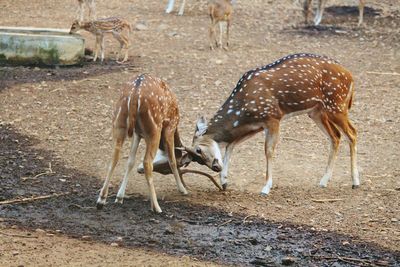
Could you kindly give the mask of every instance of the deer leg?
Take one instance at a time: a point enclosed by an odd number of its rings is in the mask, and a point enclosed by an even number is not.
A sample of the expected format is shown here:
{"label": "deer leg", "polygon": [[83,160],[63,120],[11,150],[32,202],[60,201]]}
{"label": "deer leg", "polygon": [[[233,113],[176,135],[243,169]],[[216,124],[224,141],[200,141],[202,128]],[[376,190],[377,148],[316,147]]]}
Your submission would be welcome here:
{"label": "deer leg", "polygon": [[95,54],[93,60],[94,61],[96,61],[98,57],[99,47],[101,41],[101,37],[98,35],[96,35],[96,39],[95,50]]}
{"label": "deer leg", "polygon": [[312,10],[311,6],[312,0],[305,0],[304,3],[303,8],[303,12],[305,20],[305,24],[308,24],[308,20],[311,13],[311,8]]}
{"label": "deer leg", "polygon": [[317,111],[309,113],[310,118],[314,120],[318,127],[327,135],[330,140],[331,144],[329,156],[327,165],[325,173],[320,181],[320,187],[327,187],[327,182],[331,179],[333,172],[334,165],[337,155],[341,136],[340,132],[335,125],[329,119],[326,113],[321,113],[321,111]]}
{"label": "deer leg", "polygon": [[97,209],[101,209],[105,204],[108,193],[109,184],[116,165],[118,162],[120,154],[121,149],[124,142],[126,133],[126,129],[124,128],[121,128],[113,130],[114,139],[115,139],[114,149],[111,161],[109,165],[107,174],[106,179],[100,192],[97,202]]}
{"label": "deer leg", "polygon": [[182,183],[181,180],[180,174],[177,168],[177,165],[175,153],[174,136],[174,132],[172,131],[165,130],[164,136],[165,146],[165,150],[167,153],[169,164],[175,178],[175,179],[178,189],[182,194],[187,195],[188,193],[186,189]]}
{"label": "deer leg", "polygon": [[168,13],[172,12],[174,6],[175,0],[169,0],[168,5],[165,12]]}
{"label": "deer leg", "polygon": [[92,18],[90,19],[95,20],[96,18],[96,11],[95,2],[94,0],[90,0],[89,3],[89,18]]}
{"label": "deer leg", "polygon": [[119,59],[122,49],[124,45],[124,40],[123,40],[121,35],[120,34],[120,33],[113,31],[112,33],[114,38],[119,42],[120,46],[116,56],[116,60],[118,63]]}
{"label": "deer leg", "polygon": [[261,192],[261,195],[268,195],[272,187],[272,161],[275,149],[279,139],[279,121],[277,120],[273,120],[275,121],[270,121],[265,129],[265,137],[266,139],[265,144],[266,166],[266,183]]}
{"label": "deer leg", "polygon": [[101,52],[101,62],[105,61],[104,60],[104,52],[105,54],[104,49],[105,51],[104,47],[105,49],[104,44],[104,37],[105,36],[101,35],[101,40],[100,44]]}
{"label": "deer leg", "polygon": [[[212,21],[209,28],[209,36],[210,46],[210,50],[213,50],[213,43],[215,39],[214,40],[215,36],[214,38],[215,34],[215,25],[213,21]],[[216,44],[216,41],[215,42]]]}
{"label": "deer leg", "polygon": [[[122,62],[126,62],[128,59],[128,55],[130,43],[129,40],[129,36],[128,37],[126,36],[120,36],[123,38],[125,49],[125,54],[124,58]],[[129,33],[127,34],[129,35]]]}
{"label": "deer leg", "polygon": [[226,46],[225,50],[228,50],[229,45],[230,29],[230,24],[231,24],[230,20],[227,20],[226,25],[227,29],[226,27]]}
{"label": "deer leg", "polygon": [[135,133],[134,132],[132,142],[127,165],[126,170],[124,177],[117,194],[115,201],[117,203],[123,203],[126,187],[129,179],[129,175],[135,163],[136,156],[138,147],[141,139],[139,135]]}
{"label": "deer leg", "polygon": [[359,18],[358,27],[362,26],[363,22],[363,16],[364,12],[365,0],[359,0]]}
{"label": "deer leg", "polygon": [[185,1],[187,0],[182,0],[182,1],[179,12],[178,13],[179,16],[182,16],[184,13]]}
{"label": "deer leg", "polygon": [[319,25],[322,19],[322,16],[323,14],[326,1],[327,0],[319,0],[318,2],[318,6],[316,15],[314,19],[314,25]]}
{"label": "deer leg", "polygon": [[222,47],[222,42],[223,28],[223,24],[221,20],[219,23],[218,21],[219,27],[219,39],[217,47]]}
{"label": "deer leg", "polygon": [[349,142],[351,161],[352,184],[352,188],[354,189],[360,187],[359,173],[357,165],[357,148],[356,144],[357,140],[357,134],[356,130],[349,120],[346,114],[335,114],[332,118],[332,119],[337,126],[341,129],[347,138]]}
{"label": "deer leg", "polygon": [[149,189],[149,193],[151,204],[151,209],[157,213],[161,213],[162,211],[158,203],[158,202],[154,186],[153,175],[153,160],[156,154],[159,145],[161,133],[159,132],[158,132],[152,136],[148,137],[145,139],[146,143],[146,151],[143,164],[144,164],[144,167],[145,175]]}
{"label": "deer leg", "polygon": [[82,22],[83,21],[84,9],[83,3],[82,1],[78,1],[78,10],[79,22]]}
{"label": "deer leg", "polygon": [[228,186],[228,182],[227,178],[228,174],[228,169],[231,156],[233,151],[234,146],[231,142],[231,144],[228,144],[225,150],[225,152],[223,160],[223,166],[222,170],[220,174],[220,181],[223,189],[226,190],[227,186]]}

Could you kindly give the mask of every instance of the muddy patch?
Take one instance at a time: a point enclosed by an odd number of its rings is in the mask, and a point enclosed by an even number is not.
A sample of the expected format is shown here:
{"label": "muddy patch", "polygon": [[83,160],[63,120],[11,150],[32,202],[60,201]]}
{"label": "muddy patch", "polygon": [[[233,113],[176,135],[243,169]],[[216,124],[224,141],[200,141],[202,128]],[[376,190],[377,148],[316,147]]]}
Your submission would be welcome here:
{"label": "muddy patch", "polygon": [[41,228],[51,232],[64,234],[76,238],[83,238],[108,243],[114,242],[125,247],[138,247],[156,251],[160,251],[173,255],[184,255],[225,264],[271,266],[291,265],[296,266],[331,266],[335,262],[340,262],[340,266],[397,266],[400,259],[400,253],[382,248],[372,243],[365,243],[356,237],[327,231],[316,231],[307,226],[284,222],[276,223],[258,217],[235,213],[228,213],[224,210],[190,203],[190,197],[180,202],[159,201],[165,213],[158,215],[149,211],[150,204],[143,196],[135,195],[126,199],[123,205],[112,204],[113,198],[109,198],[110,203],[101,211],[97,211],[93,206],[100,187],[99,180],[77,170],[65,168],[60,160],[55,159],[51,152],[34,149],[35,141],[16,132],[9,125],[0,125],[0,139],[2,146],[0,153],[0,194],[2,200],[58,193],[69,193],[68,195],[19,204],[0,205],[0,216],[7,225],[16,225],[22,228],[32,229]]}

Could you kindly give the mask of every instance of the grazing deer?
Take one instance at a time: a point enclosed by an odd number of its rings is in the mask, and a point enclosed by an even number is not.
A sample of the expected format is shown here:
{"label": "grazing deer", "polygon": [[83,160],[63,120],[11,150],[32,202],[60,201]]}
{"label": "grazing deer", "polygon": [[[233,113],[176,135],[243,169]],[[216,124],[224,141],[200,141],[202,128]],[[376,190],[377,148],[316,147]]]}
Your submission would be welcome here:
{"label": "grazing deer", "polygon": [[[314,25],[319,25],[322,19],[323,12],[326,4],[327,0],[318,0],[317,7],[317,11],[314,20]],[[312,0],[305,0],[304,3],[304,9],[305,23],[308,24],[308,20],[311,13]],[[359,0],[359,19],[358,26],[360,27],[363,23],[363,17],[365,2],[365,0]]]}
{"label": "grazing deer", "polygon": [[[229,45],[229,33],[231,22],[233,10],[232,4],[230,0],[214,0],[210,2],[208,9],[208,13],[210,17],[211,21],[209,29],[209,33],[210,49],[213,50],[213,43],[214,41],[217,47],[222,47],[223,22],[227,23],[226,24],[226,47],[223,49],[228,49]],[[219,40],[218,42],[216,38],[215,28],[218,23],[219,25],[220,31]]]}
{"label": "grazing deer", "polygon": [[131,149],[129,155],[128,162],[124,177],[116,197],[116,202],[122,203],[125,193],[129,174],[134,165],[138,146],[142,138],[146,141],[146,150],[143,164],[145,176],[148,184],[152,210],[159,213],[162,211],[158,203],[153,181],[153,160],[157,161],[156,156],[159,146],[165,152],[168,159],[170,168],[174,174],[178,190],[183,194],[188,194],[181,181],[177,167],[174,148],[177,145],[181,146],[180,140],[177,128],[179,121],[179,112],[176,98],[164,81],[146,74],[143,74],[138,76],[124,87],[114,113],[112,130],[113,134],[114,150],[105,181],[97,201],[97,206],[100,210],[106,202],[108,191],[109,183],[115,167],[119,159],[120,153],[124,142],[127,137],[132,137]]}
{"label": "grazing deer", "polygon": [[92,61],[96,61],[98,57],[98,49],[100,45],[101,61],[102,63],[104,59],[104,35],[107,33],[111,33],[116,40],[120,43],[120,47],[116,59],[117,63],[123,48],[125,48],[125,54],[124,58],[122,62],[128,61],[128,50],[130,43],[129,39],[129,35],[132,30],[131,26],[128,21],[120,18],[114,17],[99,19],[94,21],[84,22],[74,21],[72,25],[70,30],[70,34],[75,33],[82,29],[88,31],[96,36],[96,44],[95,55]]}
{"label": "grazing deer", "polygon": [[[192,147],[185,149],[191,154],[200,157],[209,168],[220,173],[221,183],[225,189],[227,184],[228,165],[234,146],[261,131],[265,131],[266,179],[266,183],[261,193],[265,195],[269,193],[272,186],[272,158],[278,141],[280,122],[287,118],[306,113],[329,138],[331,143],[331,149],[325,173],[320,182],[320,187],[327,187],[327,182],[331,179],[335,159],[337,155],[342,131],[349,140],[351,157],[351,165],[353,188],[358,187],[360,183],[356,157],[356,143],[357,137],[356,130],[348,119],[348,113],[353,101],[354,93],[354,83],[351,73],[336,62],[328,58],[311,54],[293,54],[280,59],[268,65],[249,71],[242,76],[231,94],[209,123],[203,117],[198,120],[193,141]],[[221,147],[225,147],[225,154],[223,159],[220,152]]]}
{"label": "grazing deer", "polygon": [[96,9],[95,0],[78,0],[79,8],[78,7],[79,17],[79,21],[81,22],[83,21],[84,11],[84,5],[86,5],[88,7],[89,11],[89,20],[95,20],[96,18]]}

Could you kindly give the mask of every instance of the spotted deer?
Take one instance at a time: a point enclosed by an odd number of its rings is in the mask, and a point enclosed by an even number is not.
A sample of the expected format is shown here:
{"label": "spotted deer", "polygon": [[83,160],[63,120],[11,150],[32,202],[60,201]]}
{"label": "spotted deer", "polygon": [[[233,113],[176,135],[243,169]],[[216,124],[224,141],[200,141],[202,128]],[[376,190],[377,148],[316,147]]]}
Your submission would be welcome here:
{"label": "spotted deer", "polygon": [[84,13],[84,8],[85,4],[88,8],[89,12],[89,20],[95,20],[96,18],[96,9],[95,0],[78,0],[78,5],[79,21],[81,22],[83,21]]}
{"label": "spotted deer", "polygon": [[[213,44],[215,41],[216,47],[222,47],[223,24],[221,23],[226,23],[226,45],[223,49],[228,49],[229,45],[229,34],[231,22],[232,18],[233,10],[232,4],[230,0],[212,0],[209,4],[208,10],[208,14],[211,20],[209,28],[209,35],[210,49],[213,50]],[[215,28],[218,23],[220,29],[219,32],[219,42],[216,38]]]}
{"label": "spotted deer", "polygon": [[117,103],[114,114],[112,131],[113,135],[113,153],[104,184],[100,192],[97,202],[97,206],[100,210],[106,202],[110,180],[117,164],[124,141],[128,138],[132,138],[132,142],[127,165],[124,177],[116,197],[116,202],[122,203],[124,197],[129,175],[134,165],[139,144],[142,138],[146,141],[146,150],[143,163],[145,176],[148,184],[152,210],[158,213],[162,212],[157,200],[153,179],[153,161],[157,162],[156,156],[158,148],[161,148],[166,154],[179,191],[185,195],[188,193],[181,181],[177,167],[174,149],[176,145],[181,146],[178,130],[179,116],[178,104],[176,97],[166,84],[165,82],[160,79],[147,74],[143,74],[138,76],[125,86]]}
{"label": "spotted deer", "polygon": [[[266,179],[266,183],[261,192],[264,196],[270,192],[272,185],[272,158],[278,141],[280,122],[290,117],[306,113],[328,137],[331,143],[331,148],[325,173],[320,182],[320,187],[325,187],[332,176],[335,159],[337,155],[342,131],[349,140],[351,157],[351,165],[353,188],[359,187],[359,173],[357,167],[356,143],[357,137],[356,130],[349,120],[348,113],[353,101],[354,93],[354,83],[351,73],[334,60],[321,56],[310,54],[294,54],[282,58],[268,65],[248,71],[240,79],[230,95],[208,124],[204,118],[200,118],[197,123],[192,146],[185,149],[191,154],[202,158],[205,164],[214,171],[220,172],[220,177],[223,188],[227,187],[228,164],[234,147],[248,138],[261,131],[265,131]],[[221,148],[225,148],[225,153],[223,159],[221,155]]]}
{"label": "spotted deer", "polygon": [[116,61],[119,62],[120,54],[125,47],[125,55],[122,62],[128,61],[128,51],[130,44],[129,35],[132,30],[131,26],[129,22],[123,19],[116,17],[110,17],[87,22],[74,21],[72,25],[70,30],[70,34],[76,33],[80,30],[85,30],[95,35],[96,37],[96,44],[95,55],[92,61],[96,61],[98,57],[98,50],[100,46],[101,57],[100,58],[102,63],[104,60],[104,35],[110,33],[120,43],[120,47],[116,57]]}
{"label": "spotted deer", "polygon": [[[327,0],[318,0],[317,3],[317,11],[314,20],[314,25],[319,25],[322,19],[322,17]],[[308,24],[309,17],[311,13],[312,4],[312,0],[305,0],[304,3],[303,10],[305,19],[305,23]],[[365,2],[365,0],[359,0],[359,17],[358,26],[360,27],[363,23],[363,17]]]}

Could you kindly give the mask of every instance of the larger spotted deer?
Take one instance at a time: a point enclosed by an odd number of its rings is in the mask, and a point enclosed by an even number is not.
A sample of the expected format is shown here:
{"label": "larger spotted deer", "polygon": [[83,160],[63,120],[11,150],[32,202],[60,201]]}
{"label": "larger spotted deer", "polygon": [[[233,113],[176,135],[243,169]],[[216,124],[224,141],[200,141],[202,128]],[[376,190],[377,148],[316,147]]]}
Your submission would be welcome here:
{"label": "larger spotted deer", "polygon": [[165,83],[161,79],[153,77],[147,74],[143,74],[135,78],[125,86],[116,107],[114,114],[112,132],[113,134],[114,150],[105,181],[98,198],[97,202],[97,206],[100,210],[106,202],[110,180],[120,156],[120,152],[124,142],[128,138],[132,138],[132,142],[125,174],[116,198],[116,202],[122,203],[124,197],[129,175],[135,163],[135,159],[139,144],[142,138],[146,141],[146,150],[143,163],[145,176],[148,184],[152,210],[158,213],[162,212],[157,200],[153,179],[153,161],[157,162],[156,155],[159,148],[165,151],[169,162],[169,166],[175,178],[178,189],[182,194],[187,194],[187,191],[183,185],[178,171],[174,148],[176,145],[181,146],[180,140],[177,128],[179,121],[179,111],[176,97]]}
{"label": "larger spotted deer", "polygon": [[[325,187],[332,176],[335,159],[337,155],[342,131],[349,140],[351,157],[351,168],[353,188],[358,187],[360,183],[357,165],[356,142],[357,138],[356,130],[349,120],[348,113],[353,101],[354,93],[354,83],[351,73],[332,59],[311,54],[293,54],[285,57],[265,66],[251,70],[244,74],[228,98],[208,124],[204,117],[198,120],[194,137],[192,147],[186,148],[188,152],[202,158],[205,164],[214,171],[220,172],[221,183],[225,189],[227,185],[228,164],[234,147],[241,142],[261,131],[265,131],[266,179],[266,183],[261,192],[264,196],[270,192],[272,185],[272,158],[278,141],[279,131],[281,121],[290,117],[306,113],[330,139],[331,148],[325,173],[320,182],[320,187]],[[225,148],[225,155],[222,159],[221,148]]]}

